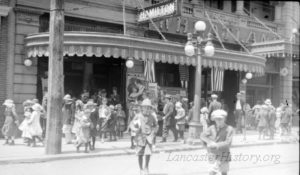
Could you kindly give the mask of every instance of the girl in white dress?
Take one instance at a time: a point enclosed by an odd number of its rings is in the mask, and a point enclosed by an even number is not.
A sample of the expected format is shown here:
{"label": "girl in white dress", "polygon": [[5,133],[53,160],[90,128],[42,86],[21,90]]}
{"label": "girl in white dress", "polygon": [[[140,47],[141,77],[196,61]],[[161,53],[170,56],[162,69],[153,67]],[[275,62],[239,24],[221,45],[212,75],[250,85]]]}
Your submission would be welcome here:
{"label": "girl in white dress", "polygon": [[22,139],[23,137],[26,143],[27,141],[27,145],[30,146],[30,140],[32,139],[31,135],[29,131],[28,121],[30,120],[32,112],[32,108],[30,107],[32,107],[34,103],[30,100],[26,100],[23,104],[24,110],[24,119],[22,123],[20,124],[19,129],[20,130],[22,131]]}
{"label": "girl in white dress", "polygon": [[79,142],[78,141],[78,139],[80,124],[80,119],[82,118],[83,112],[83,108],[84,104],[81,100],[77,100],[75,104],[75,119],[74,124],[72,128],[72,133],[75,134],[75,143]]}
{"label": "girl in white dress", "polygon": [[43,107],[39,104],[37,103],[32,106],[33,111],[29,120],[28,121],[29,132],[32,138],[31,143],[32,141],[32,147],[35,147],[36,145],[36,144],[35,140],[38,139],[42,142],[42,131],[43,133],[40,123],[40,119],[41,113],[43,109]]}

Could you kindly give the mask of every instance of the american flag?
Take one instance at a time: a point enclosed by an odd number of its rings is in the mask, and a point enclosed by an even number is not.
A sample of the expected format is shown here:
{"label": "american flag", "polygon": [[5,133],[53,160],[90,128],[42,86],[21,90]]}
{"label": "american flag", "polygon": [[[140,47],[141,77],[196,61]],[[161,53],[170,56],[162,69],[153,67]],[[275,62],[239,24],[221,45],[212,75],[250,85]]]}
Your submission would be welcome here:
{"label": "american flag", "polygon": [[154,65],[154,61],[146,60],[144,63],[144,74],[146,81],[151,82],[151,83],[155,82],[155,72]]}
{"label": "american flag", "polygon": [[215,67],[211,69],[211,90],[214,91],[223,91],[223,86],[224,74],[224,70],[219,68],[215,68]]}

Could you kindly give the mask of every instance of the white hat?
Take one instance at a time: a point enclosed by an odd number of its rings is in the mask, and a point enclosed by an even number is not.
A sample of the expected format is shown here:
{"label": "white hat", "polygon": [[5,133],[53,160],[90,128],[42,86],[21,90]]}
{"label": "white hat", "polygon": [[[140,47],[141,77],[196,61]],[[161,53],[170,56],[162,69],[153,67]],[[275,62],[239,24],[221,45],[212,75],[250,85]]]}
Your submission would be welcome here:
{"label": "white hat", "polygon": [[14,105],[14,104],[13,100],[9,99],[6,99],[3,104],[3,105],[8,106]]}
{"label": "white hat", "polygon": [[179,108],[180,107],[181,108],[182,107],[182,103],[178,102],[177,102],[174,104],[176,105],[174,106]]}
{"label": "white hat", "polygon": [[204,112],[208,113],[209,111],[207,107],[202,107],[204,108],[201,108],[200,112],[202,113],[206,113]]}
{"label": "white hat", "polygon": [[221,109],[220,109],[213,111],[211,115],[211,119],[213,120],[217,118],[225,118],[227,116],[227,112]]}
{"label": "white hat", "polygon": [[152,107],[151,100],[149,99],[144,99],[141,104],[141,106],[148,106]]}
{"label": "white hat", "polygon": [[271,100],[270,99],[266,99],[265,102],[266,105],[272,105]]}
{"label": "white hat", "polygon": [[219,97],[215,94],[212,94],[211,97],[212,98],[216,99],[217,98]]}
{"label": "white hat", "polygon": [[43,109],[43,108],[40,104],[36,103],[32,106],[32,109],[35,111],[42,111]]}

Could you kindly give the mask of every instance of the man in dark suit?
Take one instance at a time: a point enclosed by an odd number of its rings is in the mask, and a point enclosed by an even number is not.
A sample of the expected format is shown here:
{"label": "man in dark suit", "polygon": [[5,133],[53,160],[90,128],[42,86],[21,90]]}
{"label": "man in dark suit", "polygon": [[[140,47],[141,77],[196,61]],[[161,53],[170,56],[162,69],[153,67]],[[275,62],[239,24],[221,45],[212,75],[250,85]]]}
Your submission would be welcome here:
{"label": "man in dark suit", "polygon": [[171,101],[171,97],[170,95],[166,95],[165,98],[166,102],[163,111],[164,116],[163,119],[163,138],[161,142],[166,142],[169,131],[170,130],[172,131],[174,136],[174,140],[172,141],[176,142],[178,138],[176,127],[176,124],[174,116],[175,109],[174,105]]}

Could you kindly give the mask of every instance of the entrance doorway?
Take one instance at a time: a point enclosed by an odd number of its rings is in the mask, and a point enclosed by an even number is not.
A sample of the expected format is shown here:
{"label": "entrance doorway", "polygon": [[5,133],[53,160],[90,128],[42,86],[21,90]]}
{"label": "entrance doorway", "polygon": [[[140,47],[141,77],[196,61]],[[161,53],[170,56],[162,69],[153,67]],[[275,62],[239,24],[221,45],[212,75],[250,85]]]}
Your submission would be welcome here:
{"label": "entrance doorway", "polygon": [[[73,57],[66,57],[64,60],[64,90],[65,94],[69,93],[73,97],[79,98],[84,89],[86,89],[90,92],[90,96],[97,92],[101,89],[105,89],[107,92],[107,97],[109,97],[112,92],[112,87],[117,87],[119,94],[121,98],[122,106],[124,106],[125,102],[126,73],[125,59],[118,58],[94,57],[79,57],[75,56]],[[44,75],[48,70],[48,58],[38,58],[38,75]],[[43,88],[41,77],[38,77],[38,87],[37,96],[41,101],[43,94]]]}

